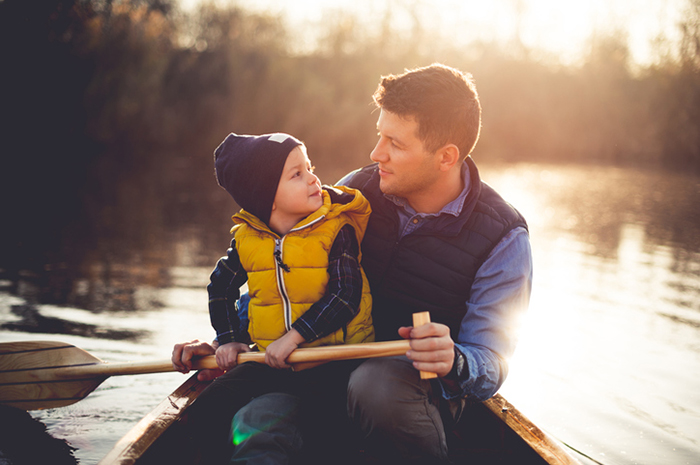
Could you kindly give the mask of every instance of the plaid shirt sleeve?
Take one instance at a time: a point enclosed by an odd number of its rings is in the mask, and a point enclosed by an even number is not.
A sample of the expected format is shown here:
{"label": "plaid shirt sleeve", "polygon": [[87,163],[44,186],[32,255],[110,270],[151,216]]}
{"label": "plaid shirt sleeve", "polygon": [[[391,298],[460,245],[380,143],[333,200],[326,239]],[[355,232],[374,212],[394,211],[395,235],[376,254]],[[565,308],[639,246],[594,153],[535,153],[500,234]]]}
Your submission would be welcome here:
{"label": "plaid shirt sleeve", "polygon": [[235,247],[235,238],[231,243],[226,256],[220,259],[210,277],[210,282],[207,288],[209,297],[209,310],[211,323],[217,333],[217,340],[221,345],[231,342],[247,342],[247,333],[241,330],[236,301],[239,299],[240,293],[239,288],[248,280],[246,271],[242,267]]}
{"label": "plaid shirt sleeve", "polygon": [[291,325],[309,342],[330,334],[339,329],[351,321],[358,314],[362,292],[362,278],[359,261],[359,247],[354,228],[349,225],[345,225],[336,237],[329,254],[329,264],[328,268],[329,280],[326,292],[322,298],[314,304],[300,317]]}

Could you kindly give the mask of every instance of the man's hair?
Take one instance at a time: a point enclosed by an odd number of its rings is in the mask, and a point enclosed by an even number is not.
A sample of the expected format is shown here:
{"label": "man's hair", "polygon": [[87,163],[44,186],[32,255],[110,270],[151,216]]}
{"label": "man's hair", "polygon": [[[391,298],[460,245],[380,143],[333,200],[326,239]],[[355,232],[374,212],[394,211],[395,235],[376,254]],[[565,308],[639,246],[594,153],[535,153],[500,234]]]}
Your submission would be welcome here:
{"label": "man's hair", "polygon": [[380,108],[404,118],[414,117],[418,124],[418,137],[429,152],[434,152],[449,142],[458,147],[463,158],[470,154],[478,140],[481,123],[481,108],[476,88],[471,75],[441,64],[434,64],[429,66],[406,71],[400,75],[382,76],[382,80],[373,96],[375,104]]}

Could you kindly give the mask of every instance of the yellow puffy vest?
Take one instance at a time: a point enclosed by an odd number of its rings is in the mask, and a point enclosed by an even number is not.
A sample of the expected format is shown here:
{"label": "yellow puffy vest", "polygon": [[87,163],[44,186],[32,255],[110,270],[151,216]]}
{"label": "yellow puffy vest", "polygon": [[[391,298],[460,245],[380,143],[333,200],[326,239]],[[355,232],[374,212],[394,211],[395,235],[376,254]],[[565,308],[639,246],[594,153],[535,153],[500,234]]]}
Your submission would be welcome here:
{"label": "yellow puffy vest", "polygon": [[[296,225],[289,233],[281,237],[255,216],[243,210],[233,216],[236,248],[242,265],[247,272],[250,301],[248,310],[249,324],[248,330],[252,340],[262,349],[286,333],[296,319],[304,313],[325,294],[328,282],[329,253],[337,235],[344,225],[351,224],[355,230],[358,242],[362,242],[371,210],[369,203],[356,189],[339,186],[333,188],[354,196],[350,202],[344,204],[332,203],[328,192],[323,189],[323,206]],[[371,316],[371,298],[368,280],[361,269],[363,287],[359,312],[346,326],[327,336],[309,343],[303,343],[302,347],[370,342],[375,339]],[[289,272],[283,269],[275,257],[276,250],[281,252],[280,261],[288,266]]]}

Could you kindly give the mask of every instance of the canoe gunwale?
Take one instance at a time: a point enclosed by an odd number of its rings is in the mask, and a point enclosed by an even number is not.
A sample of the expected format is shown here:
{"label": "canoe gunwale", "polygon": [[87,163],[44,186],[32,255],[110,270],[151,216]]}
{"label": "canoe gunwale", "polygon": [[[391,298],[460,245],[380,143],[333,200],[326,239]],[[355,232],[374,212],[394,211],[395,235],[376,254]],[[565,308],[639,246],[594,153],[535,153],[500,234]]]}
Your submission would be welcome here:
{"label": "canoe gunwale", "polygon": [[110,452],[100,461],[97,465],[131,465],[135,463],[162,434],[180,418],[184,412],[194,401],[199,394],[206,388],[207,384],[197,380],[197,373],[191,376],[171,394],[143,418],[124,436],[118,441]]}
{"label": "canoe gunwale", "polygon": [[520,437],[549,464],[566,465],[580,465],[582,464],[560,445],[560,443],[538,427],[502,396],[498,393],[491,398],[482,403],[487,408]]}

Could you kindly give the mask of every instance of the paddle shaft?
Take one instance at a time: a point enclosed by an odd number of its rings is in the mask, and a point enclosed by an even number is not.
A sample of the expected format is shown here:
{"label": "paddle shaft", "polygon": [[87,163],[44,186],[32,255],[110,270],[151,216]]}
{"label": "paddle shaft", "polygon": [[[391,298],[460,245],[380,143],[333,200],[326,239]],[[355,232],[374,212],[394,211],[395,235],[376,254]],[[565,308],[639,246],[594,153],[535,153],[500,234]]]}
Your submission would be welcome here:
{"label": "paddle shaft", "polygon": [[[290,364],[314,362],[326,362],[331,361],[403,355],[410,349],[409,341],[405,340],[328,346],[297,349],[291,353],[287,360]],[[66,379],[100,376],[106,377],[111,376],[167,372],[176,371],[170,360],[146,362],[99,363],[80,366],[75,366],[56,369],[55,375]],[[193,361],[193,369],[197,370],[218,368],[214,356],[210,355],[197,359]],[[238,354],[238,363],[253,362],[264,363],[265,356],[263,352],[246,352]]]}

